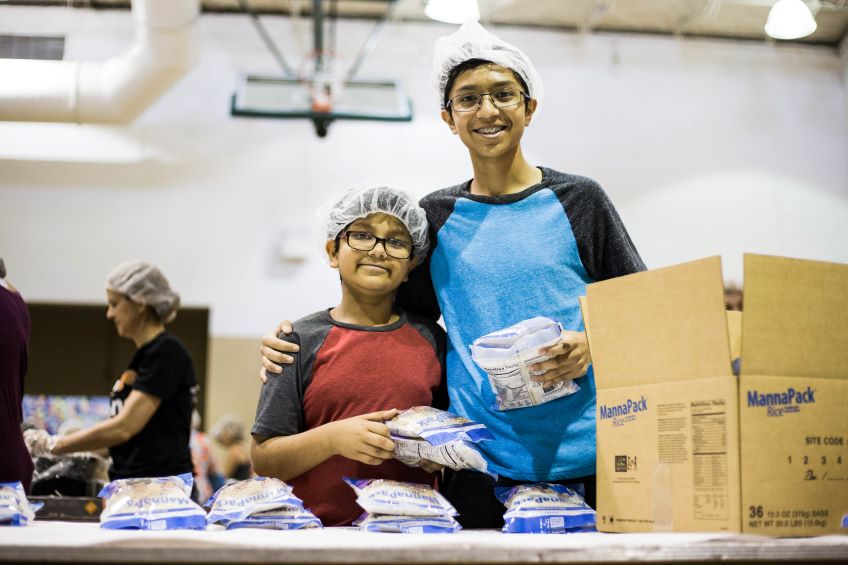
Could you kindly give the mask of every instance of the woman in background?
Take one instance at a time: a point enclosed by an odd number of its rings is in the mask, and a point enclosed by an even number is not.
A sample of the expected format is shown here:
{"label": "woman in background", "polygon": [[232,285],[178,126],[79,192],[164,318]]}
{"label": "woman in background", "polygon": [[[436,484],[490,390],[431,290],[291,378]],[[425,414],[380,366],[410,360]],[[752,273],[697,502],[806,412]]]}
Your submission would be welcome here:
{"label": "woman in background", "polygon": [[194,391],[196,384],[192,361],[186,348],[178,338],[166,331],[165,325],[174,320],[180,302],[179,295],[172,291],[167,280],[155,266],[140,260],[119,265],[107,276],[106,289],[108,303],[107,318],[113,322],[119,335],[133,341],[137,349],[127,368],[116,382],[111,392],[111,417],[89,428],[61,436],[50,436],[45,430],[27,430],[26,435],[32,456],[48,453],[62,454],[108,448],[113,462],[110,471],[110,479],[166,476],[193,472],[189,443]]}

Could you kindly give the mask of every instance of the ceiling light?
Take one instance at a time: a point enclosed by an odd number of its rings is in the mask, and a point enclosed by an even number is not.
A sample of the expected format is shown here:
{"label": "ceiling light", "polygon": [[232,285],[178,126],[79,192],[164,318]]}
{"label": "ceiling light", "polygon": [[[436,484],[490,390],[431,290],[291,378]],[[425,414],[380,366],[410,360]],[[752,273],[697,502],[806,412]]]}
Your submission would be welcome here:
{"label": "ceiling light", "polygon": [[480,16],[477,0],[429,0],[425,9],[425,14],[432,19],[446,23],[459,24],[472,20],[479,20]]}
{"label": "ceiling light", "polygon": [[773,38],[786,40],[796,39],[810,35],[816,30],[817,25],[809,7],[801,0],[779,0],[772,8],[769,14],[765,28],[766,33]]}

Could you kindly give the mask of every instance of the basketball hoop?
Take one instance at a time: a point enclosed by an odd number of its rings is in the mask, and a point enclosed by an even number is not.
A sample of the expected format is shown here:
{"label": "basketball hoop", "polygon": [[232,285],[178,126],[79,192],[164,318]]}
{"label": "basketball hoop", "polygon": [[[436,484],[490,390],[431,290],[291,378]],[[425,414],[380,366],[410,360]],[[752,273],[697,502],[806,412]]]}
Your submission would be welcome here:
{"label": "basketball hoop", "polygon": [[313,51],[307,55],[299,69],[298,76],[299,80],[306,85],[309,93],[309,100],[312,111],[318,113],[331,113],[335,105],[341,98],[344,88],[344,82],[339,71],[338,59],[333,51]]}
{"label": "basketball hoop", "polygon": [[[305,56],[297,71],[288,65],[247,0],[239,0],[243,10],[249,13],[257,30],[277,61],[283,76],[242,76],[231,99],[231,116],[283,118],[306,118],[312,120],[318,137],[325,137],[330,124],[336,119],[354,120],[409,121],[413,118],[411,102],[402,87],[393,80],[358,80],[354,78],[368,54],[373,50],[379,36],[392,16],[397,3],[392,0],[384,15],[373,29],[347,71],[341,69],[340,61],[332,48],[336,43],[337,0],[312,0],[314,50]],[[330,24],[326,27],[324,3],[328,3],[327,20]],[[325,43],[325,26],[327,34],[327,43]]]}

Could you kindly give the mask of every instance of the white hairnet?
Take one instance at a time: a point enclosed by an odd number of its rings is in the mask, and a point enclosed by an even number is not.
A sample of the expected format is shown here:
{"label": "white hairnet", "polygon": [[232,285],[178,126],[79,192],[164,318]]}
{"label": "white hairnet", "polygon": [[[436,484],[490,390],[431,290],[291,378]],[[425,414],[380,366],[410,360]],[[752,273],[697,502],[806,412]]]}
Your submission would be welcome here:
{"label": "white hairnet", "polygon": [[180,304],[180,298],[178,294],[172,291],[167,280],[157,267],[142,261],[132,261],[117,266],[108,276],[106,282],[106,289],[125,295],[134,302],[146,305],[152,308],[163,323],[170,323],[176,316],[176,311]]}
{"label": "white hairnet", "polygon": [[543,96],[543,87],[541,78],[528,57],[522,51],[487,31],[477,21],[470,21],[465,23],[453,34],[439,38],[435,45],[433,65],[433,83],[439,94],[440,103],[444,109],[445,90],[451,71],[460,64],[471,59],[479,59],[489,61],[514,71],[523,79],[529,90],[528,95],[537,101],[537,109],[541,104]]}
{"label": "white hairnet", "polygon": [[357,188],[349,190],[320,209],[318,213],[325,223],[327,239],[335,239],[350,223],[374,213],[382,212],[398,218],[404,225],[410,234],[414,247],[413,254],[420,259],[426,256],[428,249],[428,242],[426,214],[413,197],[401,190],[392,187],[378,186],[380,187]]}

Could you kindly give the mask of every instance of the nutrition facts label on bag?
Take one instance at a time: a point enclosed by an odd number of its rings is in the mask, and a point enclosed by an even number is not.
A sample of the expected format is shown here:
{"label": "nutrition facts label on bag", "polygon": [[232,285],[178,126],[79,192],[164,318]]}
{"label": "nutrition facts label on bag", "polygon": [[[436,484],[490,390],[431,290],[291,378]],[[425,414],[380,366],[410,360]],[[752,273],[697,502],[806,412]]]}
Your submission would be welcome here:
{"label": "nutrition facts label on bag", "polygon": [[693,470],[694,504],[695,517],[699,519],[710,519],[727,520],[729,513],[728,490],[727,421],[725,401],[721,399],[713,400],[697,401],[690,403]]}

